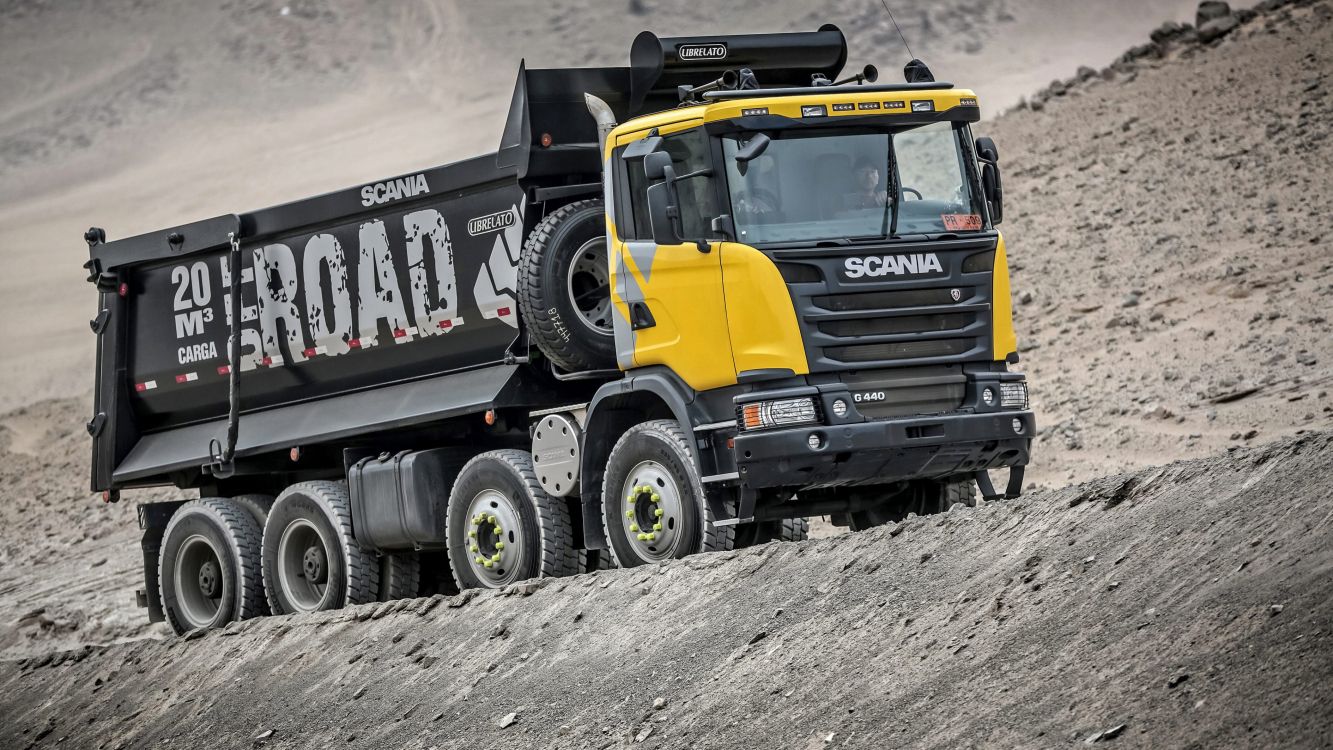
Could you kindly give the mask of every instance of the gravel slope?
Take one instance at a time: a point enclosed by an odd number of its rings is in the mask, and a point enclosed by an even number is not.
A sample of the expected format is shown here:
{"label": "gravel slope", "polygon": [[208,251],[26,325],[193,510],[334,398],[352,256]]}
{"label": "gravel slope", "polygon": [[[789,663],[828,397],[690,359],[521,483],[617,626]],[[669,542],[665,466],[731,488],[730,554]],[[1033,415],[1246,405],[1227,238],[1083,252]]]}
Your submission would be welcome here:
{"label": "gravel slope", "polygon": [[1333,501],[1333,433],[1321,432],[1265,446],[1110,478],[844,537],[699,556],[661,566],[521,584],[508,591],[366,606],[312,616],[260,619],[188,640],[145,641],[0,664],[0,746],[145,747],[154,746],[615,748],[790,748],[924,746],[1051,747],[1102,738],[1127,747],[1316,747],[1333,742]]}

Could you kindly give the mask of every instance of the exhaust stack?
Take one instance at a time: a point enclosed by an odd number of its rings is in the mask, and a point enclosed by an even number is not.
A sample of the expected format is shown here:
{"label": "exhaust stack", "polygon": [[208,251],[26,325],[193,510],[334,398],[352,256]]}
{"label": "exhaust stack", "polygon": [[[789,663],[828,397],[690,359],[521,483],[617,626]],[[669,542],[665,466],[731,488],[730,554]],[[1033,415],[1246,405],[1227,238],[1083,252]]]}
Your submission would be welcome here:
{"label": "exhaust stack", "polygon": [[614,114],[609,105],[602,99],[589,93],[585,93],[584,97],[587,108],[597,124],[599,150],[598,155],[599,161],[605,152],[605,143],[610,131],[618,125]]}

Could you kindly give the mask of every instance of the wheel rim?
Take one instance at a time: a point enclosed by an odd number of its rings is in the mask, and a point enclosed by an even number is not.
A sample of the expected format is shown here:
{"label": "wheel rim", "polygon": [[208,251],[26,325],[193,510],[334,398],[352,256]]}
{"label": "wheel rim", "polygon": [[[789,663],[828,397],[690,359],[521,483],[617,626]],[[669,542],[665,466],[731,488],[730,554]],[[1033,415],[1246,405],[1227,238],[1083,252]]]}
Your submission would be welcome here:
{"label": "wheel rim", "polygon": [[648,460],[638,464],[628,474],[623,484],[621,495],[625,502],[620,511],[620,521],[625,537],[633,551],[641,560],[652,561],[675,558],[683,532],[682,502],[681,493],[671,473],[659,462]]}
{"label": "wheel rim", "polygon": [[478,493],[468,505],[466,528],[467,538],[465,546],[468,564],[478,580],[487,587],[496,588],[520,579],[522,575],[522,563],[526,542],[517,506],[511,498],[496,489],[484,489]]}
{"label": "wheel rim", "polygon": [[279,584],[288,602],[299,612],[311,612],[327,608],[330,591],[329,580],[329,565],[330,551],[314,524],[304,519],[297,519],[287,526],[280,537],[277,559],[277,568]]}
{"label": "wheel rim", "polygon": [[567,293],[582,323],[596,333],[607,335],[612,334],[609,265],[604,237],[596,237],[584,243],[575,254],[567,275]]}
{"label": "wheel rim", "polygon": [[183,542],[176,556],[173,572],[173,580],[179,606],[179,613],[191,629],[211,626],[221,608],[224,589],[220,554],[211,541],[200,535],[192,535]]}

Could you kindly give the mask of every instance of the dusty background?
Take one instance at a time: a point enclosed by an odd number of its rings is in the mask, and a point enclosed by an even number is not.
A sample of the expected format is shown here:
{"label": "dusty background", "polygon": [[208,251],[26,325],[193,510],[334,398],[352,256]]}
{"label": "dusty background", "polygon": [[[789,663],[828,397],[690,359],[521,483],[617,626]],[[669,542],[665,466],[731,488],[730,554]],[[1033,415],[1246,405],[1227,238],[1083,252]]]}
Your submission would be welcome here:
{"label": "dusty background", "polygon": [[[493,738],[518,745],[618,745],[655,726],[648,745],[743,746],[738,729],[775,720],[762,739],[785,748],[831,744],[1054,745],[1124,724],[1123,745],[1333,744],[1316,706],[1330,697],[1328,438],[1292,435],[1333,428],[1333,329],[1325,302],[1333,293],[1333,254],[1326,225],[1333,214],[1333,1],[1299,2],[1226,19],[1227,33],[1202,45],[1192,29],[1148,34],[1166,21],[1194,22],[1194,2],[1073,3],[1027,0],[892,3],[915,51],[943,78],[978,90],[1003,159],[1017,330],[1042,429],[1029,482],[1044,488],[1286,437],[1287,443],[1173,469],[1151,482],[1153,503],[1066,506],[1124,480],[1032,495],[1013,510],[989,507],[897,537],[887,531],[668,568],[672,603],[695,601],[728,636],[716,645],[638,595],[642,574],[617,573],[586,585],[606,611],[571,629],[574,601],[539,591],[518,645],[484,640],[517,601],[486,597],[457,611],[439,606],[423,625],[336,625],[306,620],[253,626],[242,639],[118,647],[55,670],[0,664],[0,746],[57,741],[132,746],[227,736],[233,746],[276,726],[280,744],[321,744],[341,737],[342,719],[312,717],[324,697],[366,686],[357,723],[407,710],[427,686],[433,702],[359,740],[438,744],[462,726],[488,738],[498,717],[525,705],[516,724]],[[131,605],[142,575],[132,501],[104,507],[86,493],[92,294],[83,280],[81,232],[94,223],[116,238],[211,215],[269,205],[483,152],[495,146],[520,54],[532,65],[623,64],[631,37],[645,27],[665,35],[718,29],[787,30],[837,22],[851,37],[851,67],[872,60],[890,77],[906,56],[877,2],[745,2],[708,9],[667,2],[458,3],[226,2],[212,4],[68,1],[0,3],[0,258],[0,311],[11,324],[0,380],[0,658],[164,634]],[[408,649],[417,641],[479,645],[488,659],[440,653],[436,673],[388,672],[414,688],[411,697],[344,663],[348,652],[374,649]],[[270,697],[286,725],[244,691],[168,694],[141,708],[143,682],[220,685],[261,675],[287,687]],[[840,588],[847,557],[875,562],[874,592],[912,591],[886,627],[871,627],[870,588]],[[965,650],[981,612],[1007,585],[1027,593],[1031,613]],[[733,656],[750,635],[729,630],[773,612],[799,612],[800,627]],[[655,625],[669,637],[636,639],[606,658],[603,620]],[[794,587],[724,581],[772,556]],[[276,639],[287,667],[243,660],[210,683],[206,673]],[[1061,593],[1037,593],[1021,567],[1037,547]],[[561,697],[538,688],[573,674],[588,686]],[[540,623],[560,616],[560,645],[546,645]],[[690,708],[648,715],[654,694]],[[110,675],[146,675],[93,693]],[[449,729],[418,726],[444,711]],[[310,656],[327,631],[332,655]],[[1131,597],[1106,586],[1140,580]],[[1298,616],[1266,607],[1296,600]],[[511,683],[520,702],[495,700]],[[1143,551],[1123,559],[1105,544]],[[829,704],[855,709],[835,722]],[[93,720],[76,731],[69,711]],[[1177,668],[1193,676],[1169,689]],[[863,669],[876,658],[894,673]]]}

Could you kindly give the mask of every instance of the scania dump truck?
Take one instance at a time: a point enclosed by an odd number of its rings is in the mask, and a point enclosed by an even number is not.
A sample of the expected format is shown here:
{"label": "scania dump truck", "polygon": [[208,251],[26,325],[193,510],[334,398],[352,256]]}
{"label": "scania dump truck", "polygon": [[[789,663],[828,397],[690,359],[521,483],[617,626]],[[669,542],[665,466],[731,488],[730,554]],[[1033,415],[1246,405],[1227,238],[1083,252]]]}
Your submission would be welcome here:
{"label": "scania dump truck", "polygon": [[[974,93],[937,81],[919,60],[908,64],[904,83],[880,83],[873,67],[840,79],[848,49],[842,31],[827,25],[816,32],[664,38],[645,32],[634,40],[627,67],[520,70],[497,152],[267,209],[219,216],[116,241],[89,229],[89,279],[98,289],[91,487],[113,502],[124,489],[171,484],[199,498],[139,505],[145,584],[138,603],[179,633],[260,615],[299,612],[658,561],[803,534],[810,515],[860,529],[964,502],[1018,493],[1035,426],[1014,348],[997,148],[970,131],[981,113]],[[1008,487],[997,493],[987,471],[1006,468]]]}

